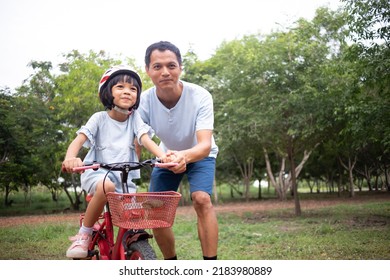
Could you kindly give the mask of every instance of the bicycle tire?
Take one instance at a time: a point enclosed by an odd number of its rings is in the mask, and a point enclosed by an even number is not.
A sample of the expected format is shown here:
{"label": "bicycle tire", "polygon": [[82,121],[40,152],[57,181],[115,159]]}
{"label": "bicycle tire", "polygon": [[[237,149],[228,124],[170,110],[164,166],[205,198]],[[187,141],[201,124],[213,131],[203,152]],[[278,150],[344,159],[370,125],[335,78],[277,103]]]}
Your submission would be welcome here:
{"label": "bicycle tire", "polygon": [[139,240],[130,244],[127,250],[126,259],[129,260],[157,260],[157,257],[155,252],[153,248],[149,243],[147,240]]}

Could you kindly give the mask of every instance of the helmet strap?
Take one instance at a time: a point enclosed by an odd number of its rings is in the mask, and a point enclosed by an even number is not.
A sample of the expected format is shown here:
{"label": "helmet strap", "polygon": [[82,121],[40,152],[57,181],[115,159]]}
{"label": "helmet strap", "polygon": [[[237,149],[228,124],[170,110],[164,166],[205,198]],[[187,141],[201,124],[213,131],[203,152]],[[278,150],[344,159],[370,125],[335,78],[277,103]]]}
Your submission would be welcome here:
{"label": "helmet strap", "polygon": [[131,109],[132,110],[123,109],[115,105],[114,104],[113,110],[114,110],[120,113],[127,115],[131,115],[133,110]]}

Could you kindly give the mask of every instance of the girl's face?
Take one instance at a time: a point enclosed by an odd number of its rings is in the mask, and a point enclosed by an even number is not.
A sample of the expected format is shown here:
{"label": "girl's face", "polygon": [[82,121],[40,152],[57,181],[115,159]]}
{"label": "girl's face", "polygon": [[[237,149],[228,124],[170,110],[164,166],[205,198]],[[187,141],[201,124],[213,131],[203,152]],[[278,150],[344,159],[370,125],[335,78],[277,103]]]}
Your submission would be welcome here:
{"label": "girl's face", "polygon": [[111,90],[113,98],[114,98],[113,103],[117,106],[123,109],[128,109],[134,105],[136,103],[137,99],[137,87],[132,84],[125,82],[118,82],[117,84],[113,86]]}

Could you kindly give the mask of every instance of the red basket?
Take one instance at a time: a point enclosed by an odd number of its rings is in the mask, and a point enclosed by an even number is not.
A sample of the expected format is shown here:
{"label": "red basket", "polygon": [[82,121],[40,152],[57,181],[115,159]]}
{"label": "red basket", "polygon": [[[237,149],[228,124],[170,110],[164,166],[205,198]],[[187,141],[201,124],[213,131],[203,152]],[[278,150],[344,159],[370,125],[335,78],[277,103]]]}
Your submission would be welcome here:
{"label": "red basket", "polygon": [[146,229],[171,227],[174,221],[177,207],[181,197],[180,193],[172,191],[165,192],[155,192],[133,193],[127,193],[123,194],[110,192],[106,194],[112,218],[112,222],[116,226],[128,229]]}

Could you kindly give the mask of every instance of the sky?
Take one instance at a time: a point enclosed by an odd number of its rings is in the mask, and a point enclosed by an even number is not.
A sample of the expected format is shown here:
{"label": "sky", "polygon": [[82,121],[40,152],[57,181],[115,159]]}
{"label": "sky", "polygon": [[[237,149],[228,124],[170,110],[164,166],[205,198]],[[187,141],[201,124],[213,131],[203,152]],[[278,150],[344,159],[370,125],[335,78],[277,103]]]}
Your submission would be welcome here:
{"label": "sky", "polygon": [[63,55],[77,49],[80,53],[87,53],[91,50],[96,52],[103,50],[114,58],[129,57],[135,59],[138,65],[143,67],[144,50],[151,44],[161,40],[169,41],[177,45],[183,54],[192,49],[201,60],[209,59],[222,42],[241,38],[245,35],[261,33],[266,34],[273,30],[292,25],[299,18],[312,19],[318,7],[325,6],[335,10],[341,5],[339,0],[169,0],[163,1],[151,0],[8,0],[0,0],[0,87],[8,87],[12,89],[21,85],[24,79],[28,78],[33,72],[28,65],[30,61],[51,61],[54,66],[65,61]]}

